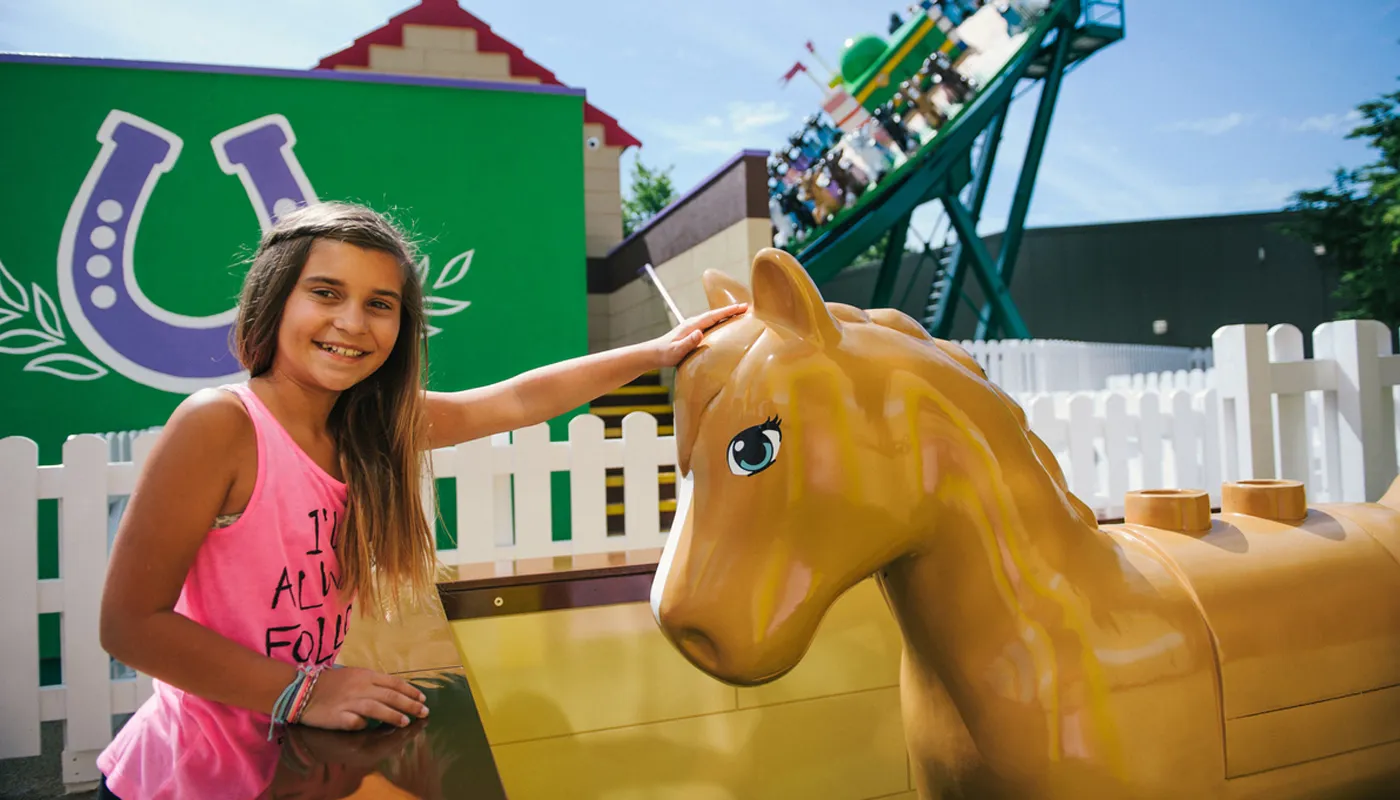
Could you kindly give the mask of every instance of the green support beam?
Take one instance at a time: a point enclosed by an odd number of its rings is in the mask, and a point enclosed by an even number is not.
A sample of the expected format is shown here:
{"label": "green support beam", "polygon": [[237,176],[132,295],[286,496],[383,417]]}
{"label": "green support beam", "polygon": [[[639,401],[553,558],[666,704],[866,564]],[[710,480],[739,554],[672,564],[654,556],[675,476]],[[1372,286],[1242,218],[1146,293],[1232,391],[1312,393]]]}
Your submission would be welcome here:
{"label": "green support beam", "polygon": [[903,258],[909,228],[913,212],[911,211],[897,221],[890,230],[872,297],[871,308],[888,308]]}
{"label": "green support beam", "polygon": [[925,201],[932,194],[940,196],[958,160],[968,159],[968,151],[977,139],[1011,101],[1016,87],[1063,18],[1078,19],[1078,0],[1060,0],[1035,26],[1019,54],[1004,66],[1002,72],[941,130],[933,143],[888,175],[852,209],[838,214],[836,223],[801,246],[795,255],[818,284],[828,280],[850,264],[892,227],[897,220]]}
{"label": "green support beam", "polygon": [[[1050,69],[1046,76],[1016,190],[1008,217],[1008,222],[1001,241],[1001,247],[996,266],[996,274],[1003,286],[1010,284],[1024,233],[1025,221],[1054,111],[1059,90],[1068,60],[1076,19],[1072,18],[1064,20],[1057,31],[1054,53]],[[990,302],[982,307],[975,335],[978,341],[996,335],[998,329],[1012,330],[1006,325],[1007,320]]]}
{"label": "green support beam", "polygon": [[[964,281],[969,253],[959,236],[959,242],[953,250],[940,301],[925,326],[935,338],[946,338],[950,335],[953,321]],[[970,211],[974,229],[979,221],[1008,112],[1004,108],[988,130],[972,185],[972,203]]]}
{"label": "green support beam", "polygon": [[971,258],[969,264],[989,304],[996,312],[1011,338],[1030,339],[1028,330],[1013,302],[1009,291],[996,272],[996,264],[976,233],[976,226],[969,211],[954,193],[943,198],[943,203],[959,239],[969,249]]}

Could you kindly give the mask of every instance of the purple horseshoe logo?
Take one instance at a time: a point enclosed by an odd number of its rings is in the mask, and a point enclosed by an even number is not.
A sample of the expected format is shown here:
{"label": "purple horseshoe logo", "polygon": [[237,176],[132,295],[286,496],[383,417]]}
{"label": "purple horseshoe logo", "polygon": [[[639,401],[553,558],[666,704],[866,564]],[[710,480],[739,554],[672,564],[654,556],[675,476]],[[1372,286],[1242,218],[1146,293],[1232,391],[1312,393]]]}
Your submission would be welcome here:
{"label": "purple horseshoe logo", "polygon": [[[134,381],[166,391],[187,393],[247,376],[227,346],[236,309],[206,317],[181,316],[155,305],[141,291],[134,272],[133,253],[141,216],[160,175],[172,169],[184,144],[179,137],[150,122],[120,110],[111,111],[96,135],[102,147],[74,200],[62,232],[58,260],[58,289],[65,314],[83,344],[111,368]],[[264,231],[279,216],[301,205],[317,202],[314,192],[292,151],[296,139],[285,117],[272,114],[221,133],[210,142],[222,171],[239,177]]]}

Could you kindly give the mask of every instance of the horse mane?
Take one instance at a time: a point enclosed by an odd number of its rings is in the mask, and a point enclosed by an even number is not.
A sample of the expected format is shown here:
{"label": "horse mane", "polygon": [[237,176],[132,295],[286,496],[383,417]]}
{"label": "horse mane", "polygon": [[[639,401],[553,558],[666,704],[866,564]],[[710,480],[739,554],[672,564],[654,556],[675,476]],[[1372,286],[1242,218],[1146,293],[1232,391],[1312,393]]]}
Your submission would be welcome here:
{"label": "horse mane", "polygon": [[997,385],[989,380],[984,370],[966,350],[954,342],[933,337],[915,319],[900,311],[888,308],[864,310],[842,303],[826,303],[828,310],[835,319],[844,324],[872,324],[901,333],[913,339],[932,344],[945,355],[984,383],[1010,412],[1029,442],[1037,459],[1083,523],[1091,528],[1098,528],[1097,515],[1081,500],[1071,492],[1058,461],[1043,440],[1031,430],[1024,409]]}

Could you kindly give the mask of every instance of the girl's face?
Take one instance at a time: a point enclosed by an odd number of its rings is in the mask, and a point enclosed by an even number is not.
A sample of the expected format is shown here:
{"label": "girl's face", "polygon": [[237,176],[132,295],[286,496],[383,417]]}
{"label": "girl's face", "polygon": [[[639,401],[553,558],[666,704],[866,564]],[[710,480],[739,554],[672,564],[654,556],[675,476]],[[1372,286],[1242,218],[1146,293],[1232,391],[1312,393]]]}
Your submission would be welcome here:
{"label": "girl's face", "polygon": [[392,255],[333,240],[315,240],[307,261],[286,302],[280,326],[273,370],[292,378],[305,385],[338,392],[346,390],[374,373],[388,358],[397,339],[401,320],[401,300],[404,278],[401,268]]}

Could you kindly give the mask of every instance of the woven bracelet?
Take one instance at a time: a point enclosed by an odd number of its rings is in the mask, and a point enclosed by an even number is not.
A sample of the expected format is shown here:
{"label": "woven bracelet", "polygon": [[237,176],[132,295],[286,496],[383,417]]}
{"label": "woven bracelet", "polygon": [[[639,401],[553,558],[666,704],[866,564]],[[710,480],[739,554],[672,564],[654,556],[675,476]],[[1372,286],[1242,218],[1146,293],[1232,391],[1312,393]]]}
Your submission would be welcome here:
{"label": "woven bracelet", "polygon": [[318,665],[304,670],[309,679],[304,681],[301,689],[297,694],[295,700],[287,717],[289,724],[298,724],[309,702],[320,675],[327,667],[327,665]]}
{"label": "woven bracelet", "polygon": [[279,724],[286,724],[286,713],[306,678],[306,673],[299,668],[296,676],[281,693],[273,707],[267,739],[272,742],[275,729]]}

